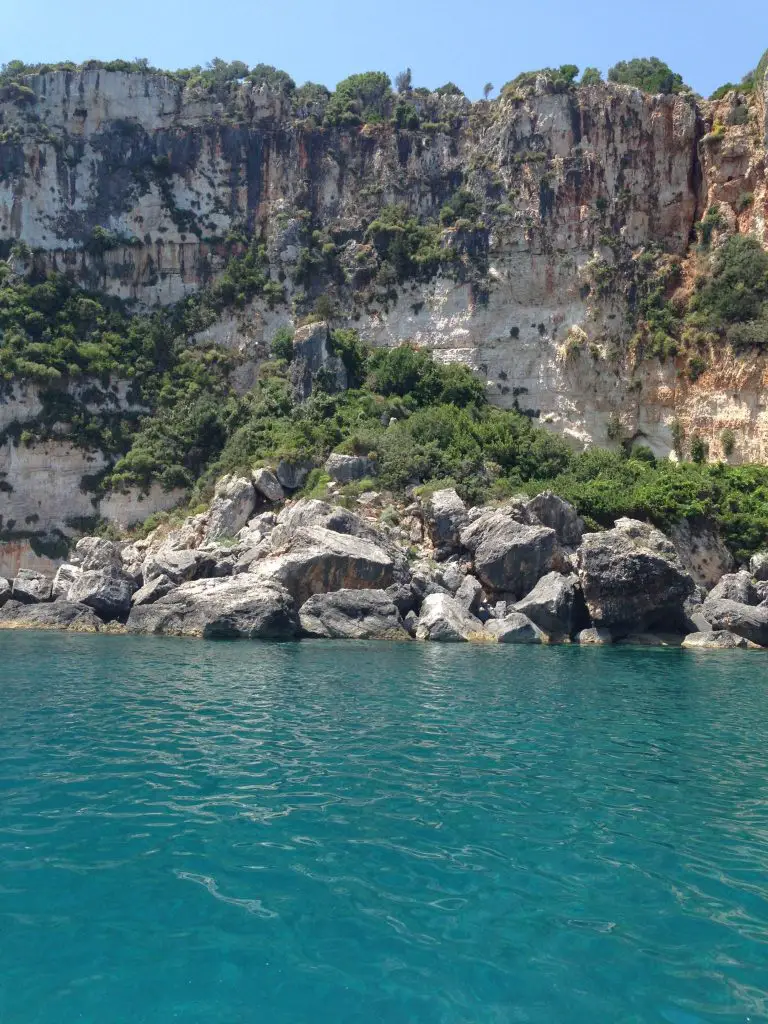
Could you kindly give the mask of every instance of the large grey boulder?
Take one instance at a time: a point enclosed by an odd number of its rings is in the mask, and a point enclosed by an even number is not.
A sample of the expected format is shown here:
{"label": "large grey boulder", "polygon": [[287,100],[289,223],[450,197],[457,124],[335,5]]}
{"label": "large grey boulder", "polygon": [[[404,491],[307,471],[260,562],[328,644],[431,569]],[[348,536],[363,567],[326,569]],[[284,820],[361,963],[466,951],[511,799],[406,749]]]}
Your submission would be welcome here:
{"label": "large grey boulder", "polygon": [[345,484],[376,475],[376,465],[372,460],[364,456],[355,456],[338,453],[331,453],[325,464],[325,470],[334,481],[341,484]]}
{"label": "large grey boulder", "polygon": [[424,511],[427,530],[430,538],[436,549],[451,550],[459,547],[461,533],[468,523],[466,506],[453,487],[432,492],[426,503]]}
{"label": "large grey boulder", "polygon": [[519,612],[512,612],[502,618],[496,618],[490,619],[485,623],[484,630],[488,637],[500,643],[513,644],[522,644],[541,643],[545,640],[545,636],[541,629],[525,615]]}
{"label": "large grey boulder", "polygon": [[687,649],[721,650],[726,649],[760,649],[759,645],[743,637],[726,630],[715,630],[711,631],[701,631],[687,635],[683,640],[681,646]]}
{"label": "large grey boulder", "polygon": [[256,502],[256,494],[252,480],[230,474],[221,479],[217,484],[214,498],[209,509],[205,539],[209,542],[225,538],[234,538],[253,516]]}
{"label": "large grey boulder", "polygon": [[215,568],[216,559],[213,553],[192,549],[177,549],[167,546],[163,546],[147,556],[142,569],[144,582],[149,582],[162,574],[177,585],[194,579],[212,576]]}
{"label": "large grey boulder", "polygon": [[463,580],[454,596],[457,601],[470,612],[476,613],[485,599],[485,596],[481,582],[471,575],[466,575]]}
{"label": "large grey boulder", "polygon": [[523,613],[550,637],[554,639],[561,639],[572,636],[575,632],[588,625],[588,616],[579,579],[574,575],[564,576],[555,572],[551,572],[541,578],[530,593],[514,606],[515,611]]}
{"label": "large grey boulder", "polygon": [[669,532],[670,539],[674,544],[684,568],[689,572],[697,584],[708,589],[712,588],[723,575],[734,571],[735,561],[727,547],[716,525],[705,521],[692,524],[687,520],[682,520],[672,526]]}
{"label": "large grey boulder", "polygon": [[756,586],[748,571],[742,570],[736,573],[724,575],[712,589],[707,596],[707,601],[724,599],[750,605],[755,605],[759,603],[760,597]]}
{"label": "large grey boulder", "polygon": [[348,375],[343,360],[334,350],[329,325],[322,321],[298,328],[294,333],[293,344],[293,359],[291,363],[291,379],[295,400],[304,402],[311,394],[316,380],[321,375],[324,390],[328,392],[340,392],[348,387]]}
{"label": "large grey boulder", "polygon": [[111,566],[100,570],[85,571],[71,586],[67,596],[69,603],[81,604],[92,608],[105,621],[125,618],[131,607],[131,598],[135,589],[133,581],[121,570]]}
{"label": "large grey boulder", "polygon": [[74,553],[70,562],[84,571],[100,570],[109,567],[119,567],[123,564],[119,545],[112,541],[102,538],[92,536],[79,539],[76,544]]}
{"label": "large grey boulder", "polygon": [[726,630],[762,646],[768,646],[768,607],[760,606],[754,607],[728,599],[718,598],[708,598],[704,605],[704,614],[713,631]]}
{"label": "large grey boulder", "polygon": [[446,594],[433,594],[426,597],[423,603],[416,632],[416,639],[424,641],[461,642],[483,639],[483,624],[455,599]]}
{"label": "large grey boulder", "polygon": [[520,599],[530,591],[541,577],[553,569],[558,550],[555,531],[547,527],[522,523],[513,517],[507,508],[486,511],[461,533],[461,544],[473,553],[474,572],[487,589],[509,593]]}
{"label": "large grey boulder", "polygon": [[555,531],[558,541],[563,545],[569,547],[575,547],[579,545],[584,531],[584,523],[571,504],[550,491],[544,491],[536,496],[527,503],[526,508],[542,525],[549,527]]}
{"label": "large grey boulder", "polygon": [[53,579],[52,586],[52,597],[55,599],[67,595],[71,586],[82,574],[83,570],[78,566],[68,563],[64,563],[58,567]]}
{"label": "large grey boulder", "polygon": [[353,535],[342,534],[320,526],[295,529],[287,539],[285,547],[270,556],[256,561],[252,568],[261,578],[273,580],[286,588],[300,607],[310,596],[346,589],[385,589],[394,582],[395,563],[388,553],[370,541]]}
{"label": "large grey boulder", "polygon": [[269,468],[259,468],[253,472],[253,485],[257,493],[273,503],[282,501],[285,497],[285,493],[276,475]]}
{"label": "large grey boulder", "polygon": [[4,578],[0,577],[0,609],[11,599],[12,587],[10,582]]}
{"label": "large grey boulder", "polygon": [[0,608],[0,629],[67,630],[75,632],[97,632],[103,624],[91,608],[61,600],[52,603],[25,604],[17,601],[10,601]]}
{"label": "large grey boulder", "polygon": [[674,630],[684,621],[683,603],[694,590],[694,581],[684,569],[674,547],[661,532],[647,524],[634,520],[622,519],[617,522],[614,529],[601,533],[586,534],[579,549],[579,575],[589,613],[595,625],[608,628],[615,632],[638,632],[655,623]]}
{"label": "large grey boulder", "polygon": [[580,631],[577,635],[576,639],[579,644],[585,646],[603,646],[612,644],[613,640],[611,633],[608,630],[595,627],[590,627]]}
{"label": "large grey boulder", "polygon": [[756,553],[751,557],[749,565],[749,570],[752,577],[758,581],[768,581],[768,551],[761,551]]}
{"label": "large grey boulder", "polygon": [[52,593],[52,582],[42,574],[32,570],[20,569],[12,584],[12,600],[27,604],[51,601]]}
{"label": "large grey boulder", "polygon": [[250,574],[242,574],[231,578],[197,580],[185,583],[153,604],[133,607],[125,627],[130,632],[214,638],[285,639],[296,637],[300,629],[294,601],[283,587]]}
{"label": "large grey boulder", "polygon": [[352,590],[345,589],[327,594],[317,594],[306,601],[300,611],[301,630],[305,635],[316,638],[369,639],[384,639],[409,640],[410,637],[402,625],[398,611],[388,594],[380,590]]}
{"label": "large grey boulder", "polygon": [[278,462],[276,470],[276,476],[282,487],[289,491],[296,490],[303,486],[314,466],[312,461],[304,459],[293,460],[283,459]]}
{"label": "large grey boulder", "polygon": [[145,584],[132,595],[131,602],[132,606],[146,605],[154,603],[162,597],[171,592],[177,586],[166,575],[160,575]]}

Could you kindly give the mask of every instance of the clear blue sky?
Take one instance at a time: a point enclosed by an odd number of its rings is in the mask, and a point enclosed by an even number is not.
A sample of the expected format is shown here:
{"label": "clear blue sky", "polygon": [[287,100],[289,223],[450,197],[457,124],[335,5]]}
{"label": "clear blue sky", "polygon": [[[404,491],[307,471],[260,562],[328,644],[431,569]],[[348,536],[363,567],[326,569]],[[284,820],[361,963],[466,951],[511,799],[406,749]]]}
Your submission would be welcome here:
{"label": "clear blue sky", "polygon": [[500,86],[521,71],[565,63],[597,66],[604,72],[618,60],[638,56],[660,56],[694,88],[706,96],[726,80],[737,81],[755,65],[768,44],[768,1],[741,0],[738,4],[712,0],[558,0],[546,4],[532,0],[441,0],[391,0],[375,3],[344,0],[36,0],[3,0],[0,63],[17,58],[28,62],[147,57],[153,65],[172,68],[203,64],[213,56],[275,65],[289,72],[299,84],[309,79],[331,86],[353,72],[382,69],[392,75],[410,65],[414,84],[435,87],[451,79],[473,98],[478,97],[486,80]]}

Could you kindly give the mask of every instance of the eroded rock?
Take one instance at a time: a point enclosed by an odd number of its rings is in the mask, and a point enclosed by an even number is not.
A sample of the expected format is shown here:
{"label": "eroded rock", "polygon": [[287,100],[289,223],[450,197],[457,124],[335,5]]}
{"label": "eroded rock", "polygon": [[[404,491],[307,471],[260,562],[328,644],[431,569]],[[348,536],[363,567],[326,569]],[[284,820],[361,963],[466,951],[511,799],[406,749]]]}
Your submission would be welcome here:
{"label": "eroded rock", "polygon": [[354,590],[344,589],[328,594],[318,594],[311,597],[301,606],[300,619],[302,632],[309,637],[318,638],[366,639],[411,639],[401,623],[399,612],[386,592],[379,590]]}
{"label": "eroded rock", "polygon": [[512,612],[501,618],[489,619],[485,624],[484,629],[487,635],[500,643],[513,644],[522,644],[541,643],[545,640],[545,636],[541,629],[525,615],[519,612]]}
{"label": "eroded rock", "polygon": [[726,630],[699,631],[688,635],[683,640],[681,646],[688,649],[720,650],[725,649],[749,649],[756,650],[760,649],[759,645],[743,637]]}
{"label": "eroded rock", "polygon": [[42,574],[32,570],[20,569],[12,584],[12,600],[24,604],[32,604],[50,601],[52,596],[52,582]]}
{"label": "eroded rock", "polygon": [[560,639],[571,636],[588,623],[588,615],[579,579],[574,575],[564,576],[555,572],[551,572],[541,578],[530,593],[515,605],[515,611],[523,613],[551,638]]}
{"label": "eroded rock", "polygon": [[64,630],[93,633],[101,630],[102,622],[91,608],[62,600],[48,603],[27,604],[16,601],[8,601],[0,610],[0,629],[21,629]]}
{"label": "eroded rock", "polygon": [[185,583],[154,603],[133,608],[126,624],[128,632],[160,634],[209,638],[287,639],[298,636],[299,622],[294,601],[283,587],[250,574],[242,574],[231,578],[197,580]]}
{"label": "eroded rock", "polygon": [[462,604],[447,594],[433,594],[426,597],[423,603],[416,632],[416,638],[421,641],[464,642],[473,640],[478,641],[484,639],[482,623],[474,616],[470,614]]}

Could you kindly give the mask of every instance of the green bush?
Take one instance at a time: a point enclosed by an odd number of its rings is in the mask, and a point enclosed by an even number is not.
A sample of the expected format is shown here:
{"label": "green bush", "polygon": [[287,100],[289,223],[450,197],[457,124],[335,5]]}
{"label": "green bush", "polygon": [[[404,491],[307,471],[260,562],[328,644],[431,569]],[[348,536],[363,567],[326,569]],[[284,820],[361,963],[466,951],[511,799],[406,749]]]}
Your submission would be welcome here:
{"label": "green bush", "polygon": [[692,311],[699,313],[710,326],[717,328],[722,323],[743,323],[760,319],[765,315],[765,304],[768,297],[768,255],[756,239],[746,235],[732,235],[718,251],[714,261],[711,278],[705,282],[690,303]]}
{"label": "green bush", "polygon": [[662,61],[656,57],[648,58],[635,58],[631,60],[619,62],[608,70],[608,81],[633,86],[651,94],[665,94],[678,93],[688,90],[679,74],[675,73]]}
{"label": "green bush", "polygon": [[584,85],[594,85],[602,83],[602,76],[600,70],[594,67],[586,67],[583,72],[579,84]]}
{"label": "green bush", "polygon": [[271,353],[277,359],[283,360],[287,363],[291,362],[294,354],[293,345],[293,331],[287,327],[281,327],[276,331],[271,344]]}
{"label": "green bush", "polygon": [[385,121],[389,116],[392,99],[391,80],[385,72],[368,72],[351,76],[339,83],[327,106],[325,121],[330,126],[352,126]]}

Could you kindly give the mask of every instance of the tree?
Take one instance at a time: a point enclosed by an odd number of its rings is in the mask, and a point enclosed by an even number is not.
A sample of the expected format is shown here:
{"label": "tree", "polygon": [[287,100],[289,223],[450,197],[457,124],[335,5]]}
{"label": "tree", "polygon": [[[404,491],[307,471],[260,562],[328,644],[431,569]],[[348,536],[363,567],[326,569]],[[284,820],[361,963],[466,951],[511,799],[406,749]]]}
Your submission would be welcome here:
{"label": "tree", "polygon": [[408,93],[411,91],[412,79],[412,74],[410,66],[396,75],[395,80],[395,86],[398,93]]}
{"label": "tree", "polygon": [[585,85],[592,85],[599,84],[602,80],[602,78],[600,70],[594,67],[586,67],[582,75],[580,84]]}
{"label": "tree", "polygon": [[488,100],[489,97],[494,88],[493,84],[491,82],[487,82],[483,88],[483,95],[485,100]]}
{"label": "tree", "polygon": [[681,76],[673,71],[662,61],[656,57],[648,58],[635,58],[629,61],[621,61],[608,71],[608,80],[616,83],[630,85],[652,94],[668,94],[679,93],[687,89]]}

